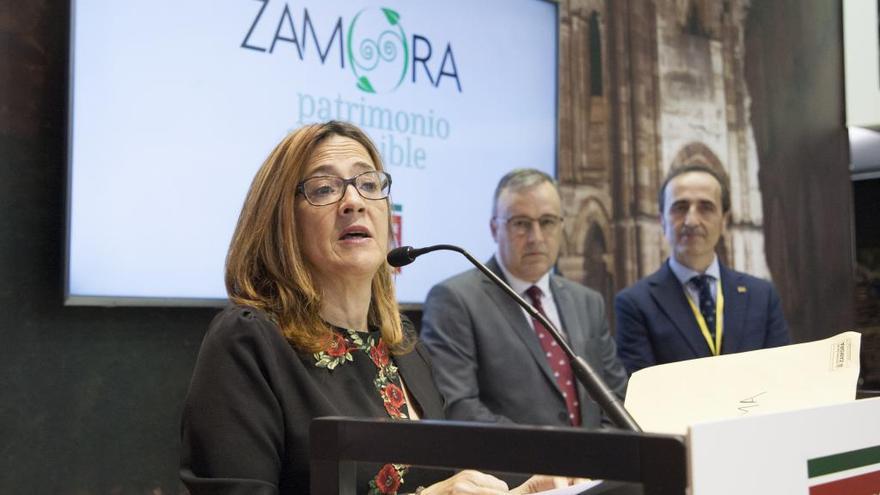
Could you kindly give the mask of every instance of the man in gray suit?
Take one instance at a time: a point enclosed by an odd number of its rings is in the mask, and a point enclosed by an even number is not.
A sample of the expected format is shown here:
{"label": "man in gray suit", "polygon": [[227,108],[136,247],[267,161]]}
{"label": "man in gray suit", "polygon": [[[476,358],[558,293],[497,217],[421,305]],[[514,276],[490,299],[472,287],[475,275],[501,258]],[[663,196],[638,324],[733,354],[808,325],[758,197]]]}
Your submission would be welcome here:
{"label": "man in gray suit", "polygon": [[[451,419],[491,422],[509,422],[538,425],[598,427],[603,419],[598,405],[574,379],[569,361],[553,337],[500,289],[475,269],[455,276],[433,287],[425,302],[421,335],[433,358],[437,384],[446,399],[447,416]],[[505,175],[496,188],[490,227],[498,252],[486,265],[544,314],[562,333],[576,353],[587,361],[621,399],[626,388],[626,373],[616,356],[616,348],[609,331],[602,297],[595,291],[551,273],[557,258],[562,234],[561,200],[555,181],[545,173],[532,169],[518,169]]]}

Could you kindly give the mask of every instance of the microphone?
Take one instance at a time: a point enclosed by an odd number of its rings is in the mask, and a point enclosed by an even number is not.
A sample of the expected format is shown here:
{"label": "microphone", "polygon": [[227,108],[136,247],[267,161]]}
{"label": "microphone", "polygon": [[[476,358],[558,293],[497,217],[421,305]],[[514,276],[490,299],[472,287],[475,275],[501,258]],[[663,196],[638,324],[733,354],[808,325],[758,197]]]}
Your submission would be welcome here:
{"label": "microphone", "polygon": [[641,428],[623,406],[618,398],[589,364],[575,353],[556,327],[542,314],[526,301],[499,277],[487,267],[462,248],[454,245],[441,244],[417,249],[410,246],[405,246],[393,249],[387,254],[387,262],[394,267],[400,267],[410,264],[418,257],[426,253],[439,250],[446,250],[458,252],[467,258],[471,263],[500,288],[531,316],[542,323],[557,341],[559,345],[569,358],[574,375],[612,420],[619,428],[635,432],[642,432]]}
{"label": "microphone", "polygon": [[[461,248],[453,245],[441,244],[418,249],[408,246],[399,247],[391,250],[388,254],[386,259],[391,266],[396,268],[408,265],[415,261],[416,258],[426,253],[438,250],[449,250],[459,252],[470,258],[469,254]],[[473,262],[479,263],[474,260]]]}

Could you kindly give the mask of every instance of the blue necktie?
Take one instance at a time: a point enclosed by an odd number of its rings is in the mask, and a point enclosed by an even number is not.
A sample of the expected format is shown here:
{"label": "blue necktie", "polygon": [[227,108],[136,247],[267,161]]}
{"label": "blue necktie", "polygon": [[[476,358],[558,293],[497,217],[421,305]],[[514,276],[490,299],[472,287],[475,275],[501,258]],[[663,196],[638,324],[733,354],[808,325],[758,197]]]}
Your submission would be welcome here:
{"label": "blue necktie", "polygon": [[714,339],[716,331],[716,311],[715,302],[712,296],[711,289],[711,284],[713,281],[713,277],[706,275],[693,276],[691,280],[698,291],[699,299],[699,308],[711,335]]}

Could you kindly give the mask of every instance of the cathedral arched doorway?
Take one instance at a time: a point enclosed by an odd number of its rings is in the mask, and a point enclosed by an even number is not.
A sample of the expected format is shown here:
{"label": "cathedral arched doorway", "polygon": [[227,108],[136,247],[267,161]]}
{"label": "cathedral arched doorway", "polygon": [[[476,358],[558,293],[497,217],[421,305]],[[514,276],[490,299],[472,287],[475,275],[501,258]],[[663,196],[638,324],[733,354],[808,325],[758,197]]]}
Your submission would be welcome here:
{"label": "cathedral arched doorway", "polygon": [[614,296],[614,289],[613,276],[607,266],[607,243],[602,228],[593,221],[587,231],[584,247],[584,284],[602,294],[606,304],[606,313],[610,315],[614,312],[610,309]]}

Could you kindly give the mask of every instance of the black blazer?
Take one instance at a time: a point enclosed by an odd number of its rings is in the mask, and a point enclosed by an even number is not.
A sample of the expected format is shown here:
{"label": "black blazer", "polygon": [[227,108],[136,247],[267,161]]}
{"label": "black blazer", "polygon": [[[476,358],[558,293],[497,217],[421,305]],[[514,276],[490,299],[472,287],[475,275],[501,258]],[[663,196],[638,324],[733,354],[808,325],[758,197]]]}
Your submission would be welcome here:
{"label": "black blazer", "polygon": [[[389,418],[373,382],[377,369],[364,354],[331,370],[316,367],[314,355],[298,353],[282,335],[278,327],[263,313],[252,308],[233,306],[224,310],[214,319],[202,343],[184,408],[182,422],[181,478],[193,494],[309,494],[309,425],[313,418],[325,416]],[[434,384],[426,351],[417,343],[415,350],[405,355],[392,357],[407,389],[425,419],[443,419],[443,401]],[[437,475],[411,470],[400,490],[413,491],[418,486],[437,479]],[[380,466],[358,463],[358,490],[365,491],[368,480],[376,474]]]}

